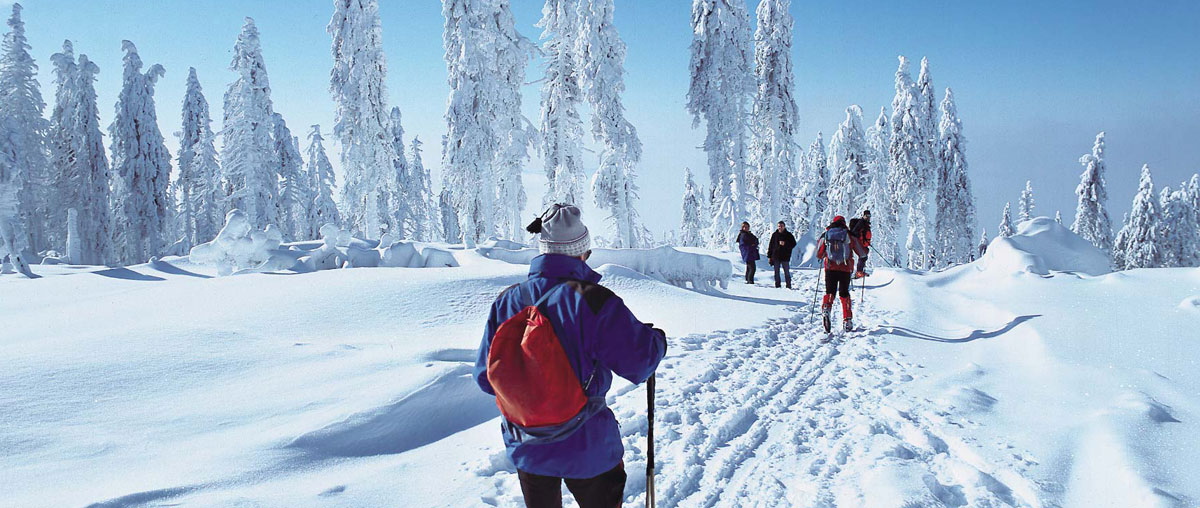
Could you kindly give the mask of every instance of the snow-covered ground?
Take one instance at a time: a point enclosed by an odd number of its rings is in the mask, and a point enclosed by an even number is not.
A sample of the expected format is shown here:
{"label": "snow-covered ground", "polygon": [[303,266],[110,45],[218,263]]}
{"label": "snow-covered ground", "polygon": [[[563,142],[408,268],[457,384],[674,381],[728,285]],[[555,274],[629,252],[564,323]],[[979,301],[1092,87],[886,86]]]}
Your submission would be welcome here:
{"label": "snow-covered ground", "polygon": [[[670,349],[658,376],[656,420],[657,495],[661,506],[1196,506],[1200,498],[1200,269],[1157,269],[1097,275],[1088,253],[1049,221],[1022,224],[1021,236],[992,243],[992,254],[977,263],[931,274],[879,269],[857,289],[859,329],[825,344],[810,314],[816,271],[797,272],[797,291],[775,290],[765,263],[755,287],[734,276],[727,288],[686,289],[620,265],[601,266],[605,280],[642,318],[668,330]],[[0,276],[0,463],[6,479],[0,506],[516,506],[521,501],[516,477],[502,450],[493,400],[477,390],[469,374],[489,303],[501,290],[525,277],[519,254],[459,251],[455,268],[368,268],[213,277],[215,270],[179,258],[122,269],[65,266],[34,267],[43,279]],[[645,391],[618,381],[609,397],[626,441],[627,504],[642,504],[645,487]],[[617,252],[610,259],[635,264],[644,261]]]}

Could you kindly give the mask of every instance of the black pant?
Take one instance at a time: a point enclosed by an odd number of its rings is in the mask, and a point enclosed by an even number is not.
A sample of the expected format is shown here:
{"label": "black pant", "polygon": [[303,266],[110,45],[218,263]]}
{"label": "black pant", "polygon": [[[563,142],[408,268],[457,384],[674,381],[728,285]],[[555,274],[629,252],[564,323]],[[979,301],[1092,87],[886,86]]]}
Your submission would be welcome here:
{"label": "black pant", "polygon": [[867,259],[868,255],[864,255],[859,257],[857,265],[857,272],[864,272],[865,266]]}
{"label": "black pant", "polygon": [[745,278],[747,283],[753,283],[756,270],[756,261],[751,260],[746,262],[746,269]]}
{"label": "black pant", "polygon": [[852,273],[834,270],[825,270],[826,278],[826,294],[833,294],[836,292],[839,296],[849,298]]}
{"label": "black pant", "polygon": [[776,287],[780,287],[781,280],[780,277],[780,269],[782,268],[786,280],[786,284],[789,289],[791,288],[791,284],[790,265],[789,267],[790,260],[776,260],[774,264],[774,278]]}
{"label": "black pant", "polygon": [[[622,463],[610,470],[595,477],[586,479],[565,479],[566,486],[574,497],[580,508],[619,508],[622,503],[626,476]],[[518,476],[526,506],[530,508],[562,508],[561,478],[538,475],[518,470]]]}

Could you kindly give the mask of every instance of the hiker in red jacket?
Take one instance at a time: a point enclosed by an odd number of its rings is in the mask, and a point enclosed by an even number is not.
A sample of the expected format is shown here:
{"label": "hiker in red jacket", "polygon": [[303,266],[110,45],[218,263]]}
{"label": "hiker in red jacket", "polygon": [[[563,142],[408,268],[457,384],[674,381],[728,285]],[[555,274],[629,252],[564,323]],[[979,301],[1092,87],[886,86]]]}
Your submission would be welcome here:
{"label": "hiker in red jacket", "polygon": [[824,261],[826,291],[822,303],[823,324],[827,333],[831,331],[831,311],[835,291],[840,298],[845,331],[853,330],[850,291],[851,278],[855,269],[854,256],[866,256],[866,248],[860,240],[849,232],[845,219],[840,215],[835,217],[822,236],[818,245],[817,258]]}

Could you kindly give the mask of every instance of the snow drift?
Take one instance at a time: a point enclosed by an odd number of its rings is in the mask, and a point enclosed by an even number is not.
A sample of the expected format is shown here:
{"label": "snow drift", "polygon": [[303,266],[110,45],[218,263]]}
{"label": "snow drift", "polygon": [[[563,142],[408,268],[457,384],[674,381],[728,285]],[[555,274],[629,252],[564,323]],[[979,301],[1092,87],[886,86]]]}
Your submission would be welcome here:
{"label": "snow drift", "polygon": [[1111,273],[1111,263],[1106,255],[1090,243],[1048,217],[1038,217],[1019,224],[1016,234],[1010,237],[998,237],[992,241],[984,255],[971,265],[981,271],[1001,274],[1028,273],[1047,276],[1051,271],[1080,273],[1095,276]]}

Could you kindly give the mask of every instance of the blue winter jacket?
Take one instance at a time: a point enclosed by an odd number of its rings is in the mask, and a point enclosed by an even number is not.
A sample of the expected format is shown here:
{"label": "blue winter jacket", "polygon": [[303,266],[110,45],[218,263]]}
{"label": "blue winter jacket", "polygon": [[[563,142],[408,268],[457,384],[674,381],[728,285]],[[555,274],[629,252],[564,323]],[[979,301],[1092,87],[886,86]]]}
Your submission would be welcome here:
{"label": "blue winter jacket", "polygon": [[[552,292],[543,307],[574,370],[583,382],[591,375],[595,364],[595,377],[586,391],[587,396],[605,396],[611,386],[613,372],[634,383],[644,382],[655,371],[666,350],[666,341],[663,334],[638,320],[615,293],[597,284],[601,277],[578,258],[546,253],[531,261],[529,279],[505,289],[493,304],[479,350],[474,372],[480,388],[491,395],[495,394],[487,378],[487,357],[493,335],[500,324],[524,308],[533,304],[547,292]],[[526,444],[513,441],[513,437],[504,432],[508,456],[519,470],[546,476],[581,479],[591,478],[614,468],[622,461],[623,447],[617,422],[611,410],[606,407],[586,421],[578,430],[562,441],[543,444]]]}
{"label": "blue winter jacket", "polygon": [[740,231],[737,239],[742,260],[747,263],[760,259],[759,250],[759,242],[757,237],[748,231]]}

